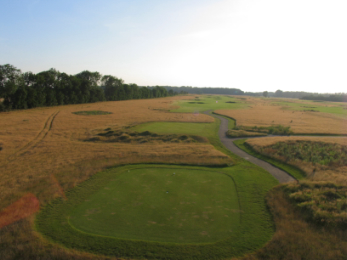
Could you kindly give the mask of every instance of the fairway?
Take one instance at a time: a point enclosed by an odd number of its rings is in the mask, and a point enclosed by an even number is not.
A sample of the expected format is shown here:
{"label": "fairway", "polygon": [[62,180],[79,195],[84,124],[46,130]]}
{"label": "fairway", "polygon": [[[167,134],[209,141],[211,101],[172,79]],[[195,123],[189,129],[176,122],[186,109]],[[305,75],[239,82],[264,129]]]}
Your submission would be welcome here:
{"label": "fairway", "polygon": [[224,174],[204,170],[159,168],[142,168],[123,173],[91,196],[70,213],[69,222],[75,229],[92,234],[107,236],[118,238],[151,241],[182,243],[190,243],[213,242],[227,237],[239,226],[240,216],[237,195],[234,184],[231,178]]}
{"label": "fairway", "polygon": [[207,137],[215,136],[215,131],[218,126],[214,123],[190,123],[168,122],[154,122],[152,123],[146,123],[135,126],[131,130],[139,132],[149,131],[154,133],[161,134],[182,134],[195,135]]}

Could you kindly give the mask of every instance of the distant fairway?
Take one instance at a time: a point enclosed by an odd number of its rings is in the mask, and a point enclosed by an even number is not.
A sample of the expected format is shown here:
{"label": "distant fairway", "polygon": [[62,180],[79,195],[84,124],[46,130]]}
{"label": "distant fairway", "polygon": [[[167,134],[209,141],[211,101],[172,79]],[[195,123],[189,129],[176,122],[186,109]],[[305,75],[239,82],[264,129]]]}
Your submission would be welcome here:
{"label": "distant fairway", "polygon": [[180,243],[189,243],[214,242],[227,237],[239,227],[240,217],[237,195],[234,184],[231,178],[224,174],[203,170],[159,168],[142,168],[123,173],[90,197],[71,212],[69,223],[78,230],[92,234],[108,236],[117,238]]}
{"label": "distant fairway", "polygon": [[215,136],[216,130],[218,130],[218,124],[214,123],[191,123],[171,122],[155,122],[151,123],[146,123],[135,126],[131,130],[140,132],[147,131],[160,134],[180,134],[195,135],[207,137],[207,138]]}
{"label": "distant fairway", "polygon": [[238,99],[230,96],[204,95],[199,98],[186,100],[180,100],[173,104],[179,106],[179,108],[170,111],[175,112],[201,112],[212,109],[212,110],[223,109],[243,109],[249,107],[245,102]]}

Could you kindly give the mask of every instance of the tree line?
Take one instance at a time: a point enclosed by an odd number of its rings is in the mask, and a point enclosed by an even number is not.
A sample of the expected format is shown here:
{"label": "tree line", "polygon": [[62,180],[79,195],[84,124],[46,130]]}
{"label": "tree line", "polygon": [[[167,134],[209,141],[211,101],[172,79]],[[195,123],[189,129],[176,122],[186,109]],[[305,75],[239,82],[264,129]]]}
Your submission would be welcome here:
{"label": "tree line", "polygon": [[179,93],[198,94],[210,94],[229,95],[243,95],[244,93],[242,90],[234,88],[222,88],[218,87],[214,88],[210,87],[199,87],[183,86],[179,87],[169,86],[162,86],[165,88],[169,91],[171,91]]}
{"label": "tree line", "polygon": [[135,84],[124,84],[123,80],[111,75],[102,75],[98,72],[83,71],[75,75],[71,75],[52,69],[35,74],[31,72],[22,73],[21,70],[9,64],[0,65],[0,111],[5,111],[13,109],[23,109],[47,106],[52,106],[70,104],[92,103],[93,102],[151,98],[173,96],[177,93],[158,86],[150,88],[146,87],[140,87]]}

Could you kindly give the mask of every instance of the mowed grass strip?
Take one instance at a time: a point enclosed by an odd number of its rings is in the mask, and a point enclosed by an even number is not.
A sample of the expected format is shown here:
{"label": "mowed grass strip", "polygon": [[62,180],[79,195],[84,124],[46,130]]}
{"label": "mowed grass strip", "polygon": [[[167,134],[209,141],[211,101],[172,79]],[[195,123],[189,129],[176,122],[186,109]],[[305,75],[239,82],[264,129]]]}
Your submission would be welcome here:
{"label": "mowed grass strip", "polygon": [[[36,221],[36,228],[48,238],[67,247],[104,255],[132,258],[159,259],[221,259],[245,254],[262,247],[272,236],[274,232],[273,224],[264,199],[267,192],[279,183],[265,171],[245,161],[244,163],[233,167],[221,168],[193,167],[183,167],[168,165],[130,165],[122,167],[109,169],[99,173],[67,193],[67,200],[57,199],[43,209],[38,215]],[[206,232],[195,232],[195,235],[180,233],[179,229],[173,231],[176,235],[190,237],[191,242],[193,235],[200,239],[200,243],[195,242],[185,243],[145,241],[140,239],[123,239],[81,231],[70,225],[69,221],[75,225],[79,225],[77,221],[73,223],[72,217],[80,216],[80,212],[93,218],[92,211],[86,212],[80,208],[86,206],[86,202],[93,203],[93,198],[103,196],[106,199],[97,206],[105,205],[104,212],[108,211],[116,214],[122,209],[116,208],[111,212],[109,207],[116,196],[107,197],[107,193],[112,186],[112,182],[131,187],[121,182],[122,178],[128,174],[129,180],[139,174],[144,173],[141,180],[133,181],[133,186],[146,185],[152,182],[156,172],[160,172],[166,168],[168,173],[175,172],[183,178],[179,183],[166,184],[176,188],[190,181],[190,188],[195,191],[184,191],[184,186],[179,189],[185,196],[173,194],[174,190],[170,190],[163,186],[156,196],[163,195],[164,199],[176,201],[176,206],[172,206],[171,202],[156,204],[164,209],[149,210],[140,216],[132,216],[122,221],[132,221],[134,225],[129,225],[137,237],[141,231],[136,224],[136,218],[143,223],[154,225],[162,220],[169,222],[166,218],[165,207],[173,216],[174,208],[181,207],[181,211],[190,212],[185,215],[180,213],[179,218],[176,218],[175,225],[196,221],[189,218],[194,211],[207,221],[197,221],[197,224],[193,224],[196,231],[201,229]],[[123,207],[133,208],[141,206],[139,201],[130,193],[136,193],[137,189],[127,191],[126,198],[132,200],[124,203]],[[201,208],[193,207],[194,204],[179,204],[183,202],[193,202],[194,194],[198,192],[201,197]],[[214,217],[216,222],[212,221],[206,225],[212,215],[209,201],[215,201],[216,213],[222,214],[218,218]],[[211,179],[212,175],[226,183],[218,188],[210,182],[202,183]],[[142,193],[155,194],[152,187],[144,187]],[[214,233],[214,242],[203,242],[205,237]],[[170,239],[170,233],[159,234],[162,240],[165,235],[165,240]],[[182,226],[182,230],[186,228],[193,228],[188,226]],[[164,179],[172,176],[162,175]],[[237,192],[237,204],[234,196]],[[148,223],[148,219],[153,219],[152,223]],[[220,229],[220,225],[224,226],[224,231]],[[187,171],[192,173],[189,178]],[[215,195],[213,191],[220,193]],[[230,199],[229,203],[225,199]],[[188,201],[189,196],[192,200]]]}
{"label": "mowed grass strip", "polygon": [[223,174],[204,170],[160,168],[142,168],[124,172],[86,200],[70,213],[69,222],[73,227],[87,233],[126,239],[133,239],[147,241],[186,243],[216,242],[229,236],[232,231],[238,228],[240,221],[240,214],[236,190],[232,179]]}
{"label": "mowed grass strip", "polygon": [[216,127],[215,123],[189,123],[169,122],[155,122],[149,123],[141,124],[130,129],[134,131],[141,132],[147,131],[159,134],[182,134],[202,136],[209,138],[214,136]]}
{"label": "mowed grass strip", "polygon": [[[140,124],[129,129],[132,131],[142,132],[147,131],[152,132],[158,134],[184,134],[189,135],[202,136],[208,138],[209,142],[218,150],[222,152],[232,158],[234,163],[238,163],[236,162],[239,161],[239,157],[236,156],[227,149],[225,147],[221,142],[218,133],[220,122],[221,121],[216,117],[213,123],[191,123],[169,122],[156,122]],[[233,125],[233,120],[227,117],[225,117],[229,122],[229,127]]]}

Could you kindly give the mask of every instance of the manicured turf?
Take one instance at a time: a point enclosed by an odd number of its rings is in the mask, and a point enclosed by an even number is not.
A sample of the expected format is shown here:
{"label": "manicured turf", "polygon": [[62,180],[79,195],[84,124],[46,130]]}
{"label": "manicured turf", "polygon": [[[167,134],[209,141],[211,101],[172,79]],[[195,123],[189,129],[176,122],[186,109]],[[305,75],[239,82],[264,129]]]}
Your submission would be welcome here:
{"label": "manicured turf", "polygon": [[57,199],[43,209],[38,215],[36,221],[36,229],[52,240],[68,247],[100,254],[122,257],[154,259],[218,259],[242,255],[261,247],[273,236],[274,228],[264,199],[268,190],[279,183],[265,171],[247,162],[235,166],[224,168],[217,168],[159,165],[132,165],[109,169],[95,175],[66,194],[67,200]]}
{"label": "manicured turf", "polygon": [[155,122],[153,123],[149,123],[141,124],[135,127],[131,128],[131,130],[141,132],[148,131],[159,134],[183,134],[203,136],[208,138],[215,134],[216,123],[190,123],[168,122]]}
{"label": "manicured turf", "polygon": [[[273,104],[283,106],[290,110],[307,111],[313,110],[314,111],[326,113],[330,113],[338,115],[345,116],[347,115],[347,110],[343,108],[346,108],[340,104],[333,103],[329,102],[325,102],[319,103],[311,101],[307,101],[304,103],[288,102],[282,101],[284,102],[273,102]],[[331,105],[332,104],[335,106],[326,106],[327,104]]]}
{"label": "manicured turf", "polygon": [[[177,101],[177,102],[173,104],[179,106],[179,108],[170,111],[175,112],[201,112],[209,110],[226,109],[238,109],[245,108],[248,106],[245,102],[241,101],[240,100],[230,96],[216,96],[212,95],[208,96],[204,95],[199,98],[187,100],[183,100]],[[228,102],[236,102],[234,103],[226,103]]]}
{"label": "manicured turf", "polygon": [[[234,159],[235,162],[239,160],[239,157],[236,156],[227,149],[224,146],[221,142],[219,138],[218,133],[220,122],[219,118],[215,118],[215,123],[189,123],[167,122],[161,122],[147,123],[141,124],[131,128],[130,130],[135,131],[141,132],[148,131],[159,134],[182,134],[202,136],[207,137],[212,145],[218,150],[221,151],[229,156]],[[229,123],[229,127],[234,127],[234,122],[231,118],[225,117]]]}
{"label": "manicured turf", "polygon": [[90,197],[71,212],[69,223],[75,228],[84,232],[118,238],[165,242],[188,243],[214,242],[227,237],[239,226],[240,216],[237,194],[232,179],[226,175],[213,172],[189,169],[153,168],[142,168],[123,173],[109,183],[102,189]]}

